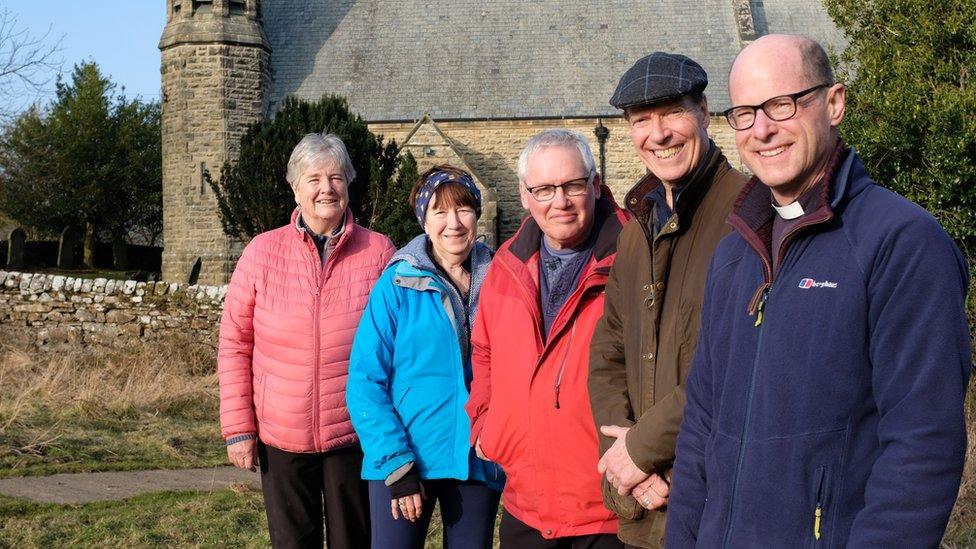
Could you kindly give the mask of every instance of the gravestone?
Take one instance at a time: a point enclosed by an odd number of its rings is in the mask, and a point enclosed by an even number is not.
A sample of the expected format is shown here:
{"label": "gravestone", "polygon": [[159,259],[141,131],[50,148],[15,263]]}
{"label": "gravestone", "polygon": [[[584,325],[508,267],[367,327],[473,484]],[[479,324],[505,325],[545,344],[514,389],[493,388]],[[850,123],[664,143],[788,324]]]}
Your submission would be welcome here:
{"label": "gravestone", "polygon": [[13,268],[20,268],[24,266],[24,250],[26,239],[26,233],[22,228],[17,227],[10,232],[8,240],[7,266]]}
{"label": "gravestone", "polygon": [[202,257],[198,256],[193,263],[187,278],[187,285],[193,285],[197,284],[202,264]]}
{"label": "gravestone", "polygon": [[128,270],[129,266],[128,250],[128,246],[124,238],[118,237],[113,240],[112,247],[114,269],[122,271]]}
{"label": "gravestone", "polygon": [[75,249],[79,240],[79,233],[74,227],[66,227],[62,232],[59,241],[59,245],[57,261],[57,267],[60,269],[72,269],[75,265]]}

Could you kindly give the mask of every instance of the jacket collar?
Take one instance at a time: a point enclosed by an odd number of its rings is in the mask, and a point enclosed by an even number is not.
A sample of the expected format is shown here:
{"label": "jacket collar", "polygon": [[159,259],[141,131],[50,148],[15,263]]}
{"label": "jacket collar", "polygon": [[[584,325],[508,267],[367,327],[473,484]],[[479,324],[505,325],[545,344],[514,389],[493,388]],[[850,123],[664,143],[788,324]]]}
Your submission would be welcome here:
{"label": "jacket collar", "polygon": [[591,288],[604,285],[616,253],[616,243],[621,230],[631,216],[617,205],[609,188],[604,185],[601,189],[601,198],[596,201],[593,230],[598,232],[592,251],[591,257],[583,269],[579,285],[567,300],[551,328],[548,338],[542,337],[542,315],[539,300],[539,249],[543,233],[532,217],[528,216],[523,222],[517,233],[501,247],[494,260],[509,271],[534,319],[536,336],[539,347],[547,352],[561,336],[586,292]]}
{"label": "jacket collar", "polygon": [[[344,214],[342,228],[334,247],[333,251],[340,246],[350,238],[355,229],[355,221],[351,211],[348,207]],[[296,207],[291,214],[290,224],[295,230],[295,236],[301,240],[311,240],[311,237],[299,221],[300,213],[300,207]]]}
{"label": "jacket collar", "polygon": [[[771,190],[754,175],[742,189],[728,217],[728,223],[743,235],[765,233],[764,229],[770,224],[775,214],[772,204]],[[851,186],[850,177],[851,169],[856,155],[850,148],[845,148],[842,141],[838,140],[837,145],[825,170],[823,179],[815,185],[815,192],[820,193],[808,216],[832,212],[846,198]]]}
{"label": "jacket collar", "polygon": [[[690,220],[709,190],[717,172],[727,161],[725,156],[712,140],[709,140],[709,146],[692,175],[682,187],[680,195],[675,201],[674,213],[678,215],[681,227],[679,231],[690,226]],[[643,219],[652,211],[654,202],[648,195],[662,184],[658,177],[649,172],[636,183],[626,195],[626,203],[629,210],[636,216]]]}
{"label": "jacket collar", "polygon": [[[399,250],[391,258],[388,265],[396,265],[396,274],[401,277],[432,278],[446,287],[448,283],[444,281],[440,271],[427,251],[428,238],[426,234],[420,234]],[[471,274],[471,295],[477,295],[477,291],[487,272],[491,259],[492,252],[483,242],[475,242],[470,254]],[[408,285],[418,289],[427,289],[427,284],[421,287],[417,284]],[[398,284],[407,288],[408,283]]]}
{"label": "jacket collar", "polygon": [[[816,209],[803,217],[801,222],[786,236],[779,250],[780,262],[784,259],[790,245],[799,233],[827,223],[855,196],[873,184],[853,149],[845,147],[839,138],[823,177],[814,189],[819,195]],[[738,233],[760,258],[764,269],[763,280],[754,293],[748,308],[749,315],[755,315],[760,310],[762,297],[771,285],[773,277],[771,251],[773,209],[771,191],[754,175],[740,193],[726,222]]]}

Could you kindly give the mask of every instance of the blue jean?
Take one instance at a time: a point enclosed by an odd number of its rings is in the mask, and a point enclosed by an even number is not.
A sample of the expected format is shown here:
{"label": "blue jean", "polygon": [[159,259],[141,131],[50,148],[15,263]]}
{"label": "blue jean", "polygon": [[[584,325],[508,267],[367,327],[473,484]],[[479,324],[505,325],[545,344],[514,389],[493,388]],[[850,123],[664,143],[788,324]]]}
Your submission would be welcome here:
{"label": "blue jean", "polygon": [[422,480],[425,496],[422,515],[416,522],[411,522],[402,517],[394,521],[391,512],[391,496],[389,488],[381,481],[369,481],[372,545],[373,549],[423,549],[435,502],[439,502],[444,531],[443,536],[443,548],[448,549],[490,549],[492,545],[495,519],[501,494],[477,481],[461,481],[452,479]]}

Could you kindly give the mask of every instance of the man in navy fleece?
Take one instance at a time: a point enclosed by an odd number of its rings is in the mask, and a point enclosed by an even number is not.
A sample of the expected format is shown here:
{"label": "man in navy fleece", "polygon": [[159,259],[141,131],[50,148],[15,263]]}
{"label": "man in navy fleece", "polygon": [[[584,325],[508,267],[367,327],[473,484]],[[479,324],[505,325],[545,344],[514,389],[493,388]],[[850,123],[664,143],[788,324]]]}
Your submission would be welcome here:
{"label": "man in navy fleece", "polygon": [[741,159],[756,176],[744,188],[729,219],[735,231],[720,243],[709,267],[697,353],[687,381],[687,406],[677,445],[666,533],[667,547],[936,547],[942,537],[961,479],[966,442],[963,405],[970,369],[970,338],[963,306],[969,273],[960,252],[934,218],[920,207],[874,183],[854,151],[845,147],[836,132],[845,112],[845,87],[835,82],[825,53],[817,43],[799,36],[768,35],[745,47],[732,65],[729,82],[732,107],[724,114],[734,130]]}

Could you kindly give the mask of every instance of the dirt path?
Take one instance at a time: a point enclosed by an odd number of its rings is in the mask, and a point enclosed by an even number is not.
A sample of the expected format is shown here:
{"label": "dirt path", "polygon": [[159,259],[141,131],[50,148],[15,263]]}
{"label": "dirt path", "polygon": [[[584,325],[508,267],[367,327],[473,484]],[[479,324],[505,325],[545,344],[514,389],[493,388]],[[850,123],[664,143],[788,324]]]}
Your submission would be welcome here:
{"label": "dirt path", "polygon": [[260,488],[260,473],[253,473],[229,466],[198,469],[59,474],[43,477],[19,477],[0,480],[0,494],[27,499],[36,502],[72,504],[125,499],[142,493],[173,490],[208,490],[223,489],[232,484],[246,484]]}

